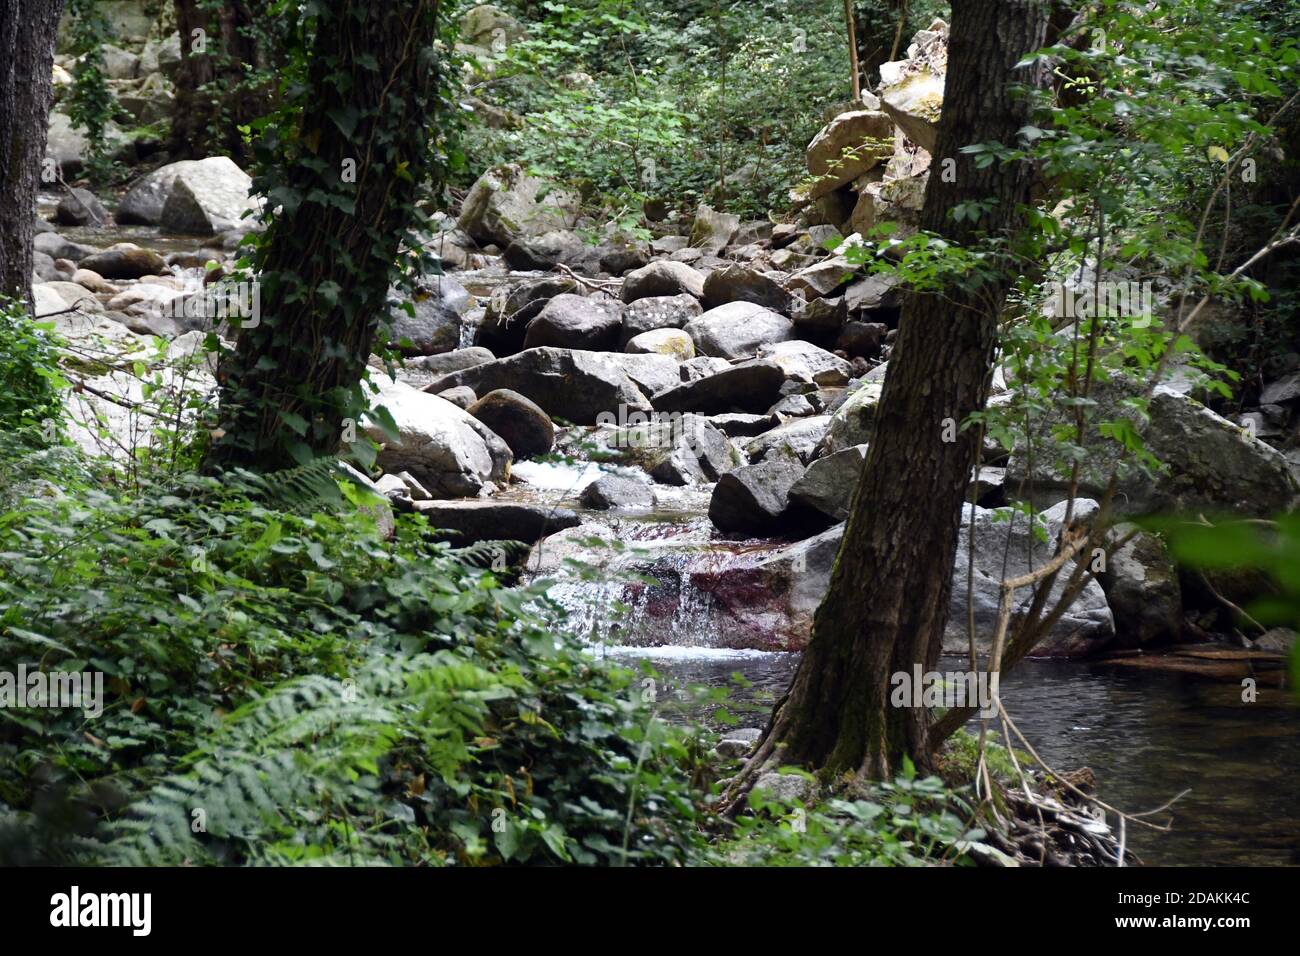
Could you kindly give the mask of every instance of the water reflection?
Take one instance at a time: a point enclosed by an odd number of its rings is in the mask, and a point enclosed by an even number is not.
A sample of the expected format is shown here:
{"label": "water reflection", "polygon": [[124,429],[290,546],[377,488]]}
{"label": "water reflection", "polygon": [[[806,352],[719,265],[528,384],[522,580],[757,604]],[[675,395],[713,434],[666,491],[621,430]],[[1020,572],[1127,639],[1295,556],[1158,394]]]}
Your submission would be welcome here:
{"label": "water reflection", "polygon": [[[1154,808],[1186,788],[1192,791],[1175,806],[1173,832],[1163,834],[1129,827],[1130,846],[1150,865],[1300,865],[1300,709],[1281,691],[1261,689],[1256,703],[1242,703],[1240,686],[1187,675],[1074,662],[1026,661],[1001,683],[1008,712],[1045,760],[1064,771],[1088,765],[1096,773],[1104,800],[1132,812]],[[742,717],[742,725],[761,726],[768,706],[785,691],[797,663],[797,655],[754,652],[696,654],[680,648],[655,655],[652,663],[669,681],[669,692],[678,703],[677,713],[722,728],[711,707],[693,706],[681,688],[690,683],[730,688],[730,700],[756,708]],[[731,679],[738,672],[749,684],[737,687]],[[624,658],[642,653],[626,649],[615,653]]]}

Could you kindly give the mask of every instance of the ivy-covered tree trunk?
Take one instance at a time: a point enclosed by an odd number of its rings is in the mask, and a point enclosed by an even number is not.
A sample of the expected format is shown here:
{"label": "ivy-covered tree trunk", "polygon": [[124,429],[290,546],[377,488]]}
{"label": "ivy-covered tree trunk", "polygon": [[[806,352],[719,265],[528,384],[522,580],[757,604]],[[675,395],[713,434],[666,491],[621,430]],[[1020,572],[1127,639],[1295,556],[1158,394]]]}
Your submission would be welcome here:
{"label": "ivy-covered tree trunk", "polygon": [[[937,665],[948,609],[961,510],[978,441],[976,428],[957,434],[956,425],[983,407],[989,390],[999,315],[1011,277],[1009,268],[978,290],[955,284],[940,294],[912,295],[906,300],[868,453],[826,595],[815,616],[812,637],[787,695],[777,706],[763,740],[737,784],[737,792],[764,766],[791,764],[874,779],[893,773],[906,753],[921,767],[930,766],[929,710],[890,707],[891,675],[920,663],[927,672]],[[1033,173],[1027,163],[991,164],[980,170],[962,147],[995,141],[1011,145],[1029,120],[1030,104],[1012,86],[1042,81],[1039,67],[1015,69],[1015,64],[1044,41],[1048,4],[1037,0],[954,0],[945,98],[935,154],[921,218],[922,228],[964,245],[1017,230]],[[976,221],[950,219],[949,210],[962,203],[989,200],[995,203]]]}
{"label": "ivy-covered tree trunk", "polygon": [[205,461],[208,469],[232,465],[270,472],[338,451],[345,418],[358,423],[368,404],[361,382],[378,328],[387,314],[386,296],[403,241],[418,214],[415,202],[427,183],[442,181],[436,143],[448,63],[437,46],[441,13],[437,0],[381,5],[365,0],[331,0],[317,12],[309,48],[304,102],[286,105],[285,125],[271,129],[255,182],[275,211],[257,259],[261,289],[261,313],[255,326],[246,319],[233,355],[223,369],[218,436]]}
{"label": "ivy-covered tree trunk", "polygon": [[63,0],[4,0],[0,5],[0,98],[0,295],[31,302],[32,248],[35,207],[47,139],[48,116],[53,97],[52,72],[57,26],[64,6]]}
{"label": "ivy-covered tree trunk", "polygon": [[265,114],[270,108],[269,87],[259,85],[253,75],[267,54],[258,41],[260,33],[257,17],[244,0],[175,0],[175,10],[181,45],[181,59],[176,78],[176,94],[172,105],[171,150],[175,157],[201,157],[220,152],[240,161],[248,157],[240,127]]}

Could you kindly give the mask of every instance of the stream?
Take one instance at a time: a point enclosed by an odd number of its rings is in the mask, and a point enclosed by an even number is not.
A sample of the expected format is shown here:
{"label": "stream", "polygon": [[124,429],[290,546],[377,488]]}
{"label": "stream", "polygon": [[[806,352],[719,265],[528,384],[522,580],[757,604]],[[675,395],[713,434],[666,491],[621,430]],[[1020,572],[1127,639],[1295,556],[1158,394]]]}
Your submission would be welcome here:
{"label": "stream", "polygon": [[[1195,675],[1069,660],[1026,660],[1001,683],[1007,709],[1044,759],[1062,771],[1087,766],[1095,772],[1103,800],[1129,811],[1149,810],[1190,789],[1176,805],[1171,833],[1129,828],[1129,846],[1148,864],[1300,865],[1300,709],[1290,695],[1262,686],[1256,703],[1242,703],[1239,684]],[[590,560],[597,573],[577,578],[558,566],[533,572],[558,577],[552,596],[570,612],[571,628],[625,663],[648,660],[685,702],[686,684],[728,689],[728,707],[739,716],[739,726],[762,726],[773,701],[785,690],[797,664],[798,653],[722,647],[709,596],[692,587],[692,574],[723,575],[775,549],[769,541],[718,542],[706,516],[710,488],[673,488],[655,484],[656,508],[642,513],[589,512],[576,503],[577,493],[599,473],[612,471],[646,480],[640,469],[583,463],[517,462],[514,483],[498,497],[574,508],[594,528],[626,545],[651,551],[656,574],[671,576],[671,595],[658,586],[641,587],[629,602],[621,576],[605,574],[600,560]],[[148,227],[66,230],[68,238],[98,246],[126,240],[164,252],[199,248],[195,238],[166,236]],[[507,275],[497,267],[455,276],[482,302]],[[719,729],[715,704],[685,703],[675,709],[674,719],[702,721]],[[596,556],[571,547],[564,557],[581,563]],[[629,554],[617,570],[636,570],[637,560]],[[45,195],[41,211],[48,214],[56,197]],[[547,554],[546,540],[536,551]]]}
{"label": "stream", "polygon": [[[1010,715],[1044,760],[1063,772],[1089,766],[1096,775],[1102,800],[1131,813],[1156,808],[1187,789],[1174,808],[1172,829],[1167,833],[1129,826],[1128,844],[1145,863],[1163,865],[1300,865],[1300,708],[1289,693],[1261,684],[1256,702],[1242,703],[1240,682],[1152,668],[1129,668],[1106,663],[1054,658],[1025,660],[1001,682],[1002,697]],[[611,524],[608,513],[584,512],[600,528],[613,528],[626,551],[601,560],[595,546],[576,555],[579,564],[602,565],[602,573],[585,577],[560,574],[550,594],[568,609],[573,630],[599,642],[607,655],[631,666],[646,661],[667,680],[671,719],[698,721],[722,731],[715,701],[700,702],[685,690],[690,684],[725,689],[733,726],[762,727],[774,700],[786,691],[800,654],[724,647],[708,596],[691,589],[689,568],[726,566],[772,543],[712,541],[700,489],[655,488],[659,503],[653,512],[622,516]],[[521,463],[519,476],[536,484],[514,485],[508,494],[538,501],[548,497],[584,513],[571,497],[598,472],[597,466]],[[651,587],[627,589],[604,565],[619,570],[652,567],[657,577],[668,567],[672,580]],[[952,660],[939,669],[962,669],[965,661]],[[670,612],[664,613],[665,591],[672,591]],[[978,717],[968,727],[978,733]],[[990,729],[1002,737],[996,720]]]}

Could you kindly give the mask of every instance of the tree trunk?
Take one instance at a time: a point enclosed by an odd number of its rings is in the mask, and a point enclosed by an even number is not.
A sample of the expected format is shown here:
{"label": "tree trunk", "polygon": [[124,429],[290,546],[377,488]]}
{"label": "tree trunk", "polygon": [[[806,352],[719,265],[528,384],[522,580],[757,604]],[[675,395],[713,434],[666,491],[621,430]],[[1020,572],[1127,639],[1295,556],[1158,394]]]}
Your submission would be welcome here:
{"label": "tree trunk", "polygon": [[[793,764],[876,779],[893,773],[906,753],[922,768],[930,767],[929,710],[889,706],[890,676],[920,663],[926,672],[936,667],[947,616],[953,563],[962,507],[978,440],[975,428],[954,436],[955,426],[983,406],[989,389],[999,314],[1011,279],[1009,264],[998,278],[977,291],[953,285],[941,295],[911,295],[905,303],[870,446],[827,593],[816,614],[810,643],[786,697],[778,704],[764,738],[737,785],[738,792],[763,766]],[[992,141],[1013,145],[1031,110],[1024,97],[1013,94],[1012,85],[1042,82],[1041,68],[1012,69],[1022,56],[1042,45],[1049,4],[1032,0],[1005,0],[996,4],[954,0],[945,100],[936,149],[921,218],[922,228],[967,246],[985,234],[1007,235],[1020,225],[1033,173],[1027,163],[994,164],[979,170],[961,147]],[[991,199],[997,203],[976,222],[951,220],[948,211],[962,202]]]}
{"label": "tree trunk", "polygon": [[[251,88],[245,72],[256,68],[264,55],[256,39],[255,16],[243,0],[228,0],[216,11],[200,5],[200,0],[175,0],[175,10],[181,45],[181,59],[176,78],[176,94],[173,102],[170,146],[174,158],[201,157],[221,153],[243,162],[248,152],[239,129],[270,110],[269,91]],[[196,47],[195,33],[202,30],[202,50]]]}
{"label": "tree trunk", "polygon": [[48,116],[53,97],[52,68],[57,28],[64,0],[5,0],[0,5],[0,109],[0,295],[31,302],[32,246],[36,200],[47,140]]}
{"label": "tree trunk", "polygon": [[223,370],[219,436],[204,462],[208,470],[233,465],[270,472],[338,451],[346,417],[358,422],[368,403],[360,385],[378,328],[388,313],[387,293],[403,239],[417,214],[414,201],[430,178],[439,181],[434,149],[440,117],[433,94],[448,78],[446,61],[435,49],[439,28],[438,0],[379,5],[365,0],[333,0],[320,15],[310,53],[309,105],[301,111],[298,130],[280,130],[287,157],[269,164],[260,183],[281,207],[268,231],[260,258],[261,314],[258,325],[241,330],[235,352]]}

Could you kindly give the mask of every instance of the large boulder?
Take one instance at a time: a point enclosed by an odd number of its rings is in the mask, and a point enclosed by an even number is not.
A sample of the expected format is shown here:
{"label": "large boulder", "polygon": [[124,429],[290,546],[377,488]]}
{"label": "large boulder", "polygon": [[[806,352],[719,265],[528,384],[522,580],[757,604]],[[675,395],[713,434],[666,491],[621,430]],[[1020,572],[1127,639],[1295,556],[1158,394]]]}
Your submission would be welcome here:
{"label": "large boulder", "polygon": [[448,388],[466,384],[481,396],[500,388],[512,389],[524,395],[539,405],[548,415],[565,419],[576,424],[595,424],[601,414],[617,415],[620,410],[649,412],[650,406],[644,395],[622,369],[602,353],[547,347],[527,349],[515,355],[452,373],[431,383],[425,390],[434,394]]}
{"label": "large boulder", "polygon": [[696,412],[706,414],[719,414],[733,412],[763,413],[777,398],[784,380],[784,372],[774,362],[754,361],[726,368],[704,377],[689,381],[654,395],[652,400],[656,410],[667,412]]}
{"label": "large boulder", "polygon": [[[1154,481],[1127,463],[1121,469],[1115,505],[1122,513],[1221,511],[1267,516],[1293,507],[1300,499],[1300,485],[1283,454],[1190,397],[1166,385],[1156,387],[1148,407],[1149,421],[1135,424],[1147,450],[1163,463],[1168,473]],[[1019,489],[1024,482],[1024,496],[1041,505],[1070,486],[1070,475],[1064,468],[1058,469],[1042,454],[1033,455],[1034,469],[1028,469],[1028,456],[1018,449],[1007,464],[1007,487]],[[1120,463],[1120,445],[1102,438],[1095,423],[1085,436],[1090,453],[1080,472],[1079,493],[1101,497],[1114,467]],[[1141,384],[1116,379],[1094,387],[1093,397],[1098,404],[1091,414],[1094,423],[1135,417],[1121,402],[1140,393]],[[1063,420],[1064,410],[1045,417],[1044,428]]]}
{"label": "large boulder", "polygon": [[461,318],[471,305],[469,293],[459,282],[448,276],[436,276],[416,289],[410,300],[413,315],[401,304],[402,298],[396,289],[390,289],[390,301],[397,303],[391,310],[392,324],[392,343],[407,355],[432,355],[452,351],[460,344]]}
{"label": "large boulder", "polygon": [[750,535],[769,535],[781,532],[789,503],[790,490],[803,474],[802,466],[784,459],[743,466],[721,476],[712,492],[708,514],[715,527],[725,533],[740,533]]}
{"label": "large boulder", "polygon": [[639,462],[653,479],[661,484],[680,485],[703,484],[716,481],[726,473],[742,464],[739,455],[725,434],[700,416],[684,415],[679,418],[653,422],[644,428],[643,434],[648,438],[640,447]]}
{"label": "large boulder", "polygon": [[551,298],[527,327],[523,344],[525,349],[547,346],[603,351],[615,348],[622,328],[622,303],[604,296],[588,297],[564,293]]}
{"label": "large boulder", "polygon": [[489,297],[483,318],[476,331],[476,341],[500,355],[521,351],[529,323],[537,316],[551,299],[562,294],[581,296],[587,294],[582,285],[572,278],[559,276],[546,276],[509,285],[498,286]]}
{"label": "large boulder", "polygon": [[907,76],[881,92],[881,103],[884,111],[912,142],[928,152],[933,153],[936,143],[939,118],[942,111],[945,81],[944,76],[925,69]]}
{"label": "large boulder", "polygon": [[[1115,620],[1118,645],[1129,647],[1141,647],[1161,643],[1174,643],[1181,637],[1183,625],[1183,604],[1179,573],[1161,537],[1121,524],[1112,531],[1113,544],[1108,542],[1103,569],[1097,575]],[[1115,547],[1132,531],[1134,535],[1121,547]]]}
{"label": "large boulder", "polygon": [[[407,384],[417,388],[421,388],[451,373],[496,360],[489,349],[475,346],[431,355],[407,358],[395,371],[396,377]],[[372,356],[371,367],[382,368],[382,361]]]}
{"label": "large boulder", "polygon": [[240,223],[246,211],[259,209],[258,201],[248,196],[253,180],[228,157],[216,156],[198,160],[179,161],[160,167],[133,185],[119,204],[115,217],[119,224],[157,225],[177,232],[210,235],[232,228]]}
{"label": "large boulder", "polygon": [[807,168],[814,180],[804,196],[810,200],[818,199],[859,178],[893,154],[893,124],[888,116],[882,112],[870,110],[857,110],[838,115],[820,131],[807,147],[806,156]]}
{"label": "large boulder", "polygon": [[622,370],[644,395],[651,396],[676,386],[680,381],[679,360],[673,356],[657,353],[626,353],[602,353],[602,358],[606,361]]}
{"label": "large boulder", "polygon": [[792,419],[749,440],[743,448],[751,463],[780,460],[797,462],[806,465],[812,461],[818,446],[824,438],[830,420],[829,416],[811,416],[806,418]]}
{"label": "large boulder", "polygon": [[574,223],[577,200],[573,195],[527,173],[517,163],[490,168],[475,182],[463,203],[457,226],[477,241],[496,244],[504,250],[517,238],[542,235],[553,230],[566,229]]}
{"label": "large boulder", "polygon": [[736,301],[753,303],[771,310],[788,314],[791,306],[791,295],[780,283],[778,274],[764,272],[751,266],[733,263],[709,273],[704,284],[704,305],[710,309]]}
{"label": "large boulder", "polygon": [[753,357],[761,346],[792,339],[794,332],[793,322],[785,316],[759,305],[747,302],[732,302],[707,311],[684,325],[684,330],[692,339],[698,352],[704,355],[732,359]]}
{"label": "large boulder", "polygon": [[676,296],[687,294],[697,299],[703,298],[705,276],[687,264],[670,260],[658,260],[623,276],[622,296],[624,303],[631,303],[643,298]]}
{"label": "large boulder", "polygon": [[[996,628],[1002,580],[1017,577],[1050,562],[1066,513],[1066,502],[1060,502],[1037,517],[1040,527],[1036,534],[1024,514],[1008,509],[986,509],[967,504],[964,508],[955,559],[949,616],[943,639],[944,651],[966,655],[969,647],[967,628],[967,574],[971,574],[977,649],[988,651]],[[1115,624],[1101,585],[1095,580],[1089,582],[1069,609],[1061,617],[1033,653],[1043,656],[1087,657],[1108,648],[1115,635]],[[1074,502],[1075,522],[1086,522],[1098,512],[1097,502],[1080,498]],[[1064,566],[1050,594],[1048,608],[1059,598],[1074,567],[1073,561]],[[1032,599],[1032,589],[1024,588],[1016,593],[1012,609],[1013,616],[1026,610]],[[974,520],[974,571],[969,560],[972,511]],[[1090,553],[1079,556],[1086,565],[1094,559]]]}
{"label": "large boulder", "polygon": [[833,413],[822,451],[828,454],[866,443],[870,440],[873,429],[876,410],[883,392],[883,381],[863,381]]}
{"label": "large boulder", "polygon": [[[45,158],[54,161],[65,176],[70,176],[82,171],[90,151],[90,145],[83,129],[74,124],[68,114],[52,109],[49,114]],[[104,129],[105,145],[110,153],[126,143],[126,136],[116,123],[109,121]]]}
{"label": "large boulder", "polygon": [[525,459],[548,454],[554,443],[554,426],[550,419],[538,405],[519,393],[508,389],[498,389],[488,393],[468,407],[467,412],[503,439],[516,459]]}
{"label": "large boulder", "polygon": [[852,280],[856,268],[844,256],[836,255],[800,270],[789,277],[786,284],[796,296],[802,297],[806,301],[830,295],[839,288]]}
{"label": "large boulder", "polygon": [[698,208],[690,233],[690,243],[692,247],[700,249],[706,253],[715,255],[732,241],[740,227],[740,218],[735,215],[719,212],[702,203]]}
{"label": "large boulder", "polygon": [[107,279],[136,279],[150,275],[163,275],[170,274],[165,261],[158,253],[140,247],[131,243],[119,243],[102,251],[83,258],[78,263],[81,268],[90,270]]}
{"label": "large boulder", "polygon": [[849,382],[853,373],[852,364],[833,353],[805,341],[792,340],[761,346],[758,351],[757,358],[775,362],[782,367],[788,379],[807,384],[816,384],[822,386],[842,386]]}
{"label": "large boulder", "polygon": [[701,315],[703,310],[698,300],[693,295],[683,294],[640,298],[627,304],[623,311],[623,327],[621,338],[624,345],[642,333],[665,329],[681,329],[688,321]]}
{"label": "large boulder", "polygon": [[480,4],[469,9],[462,16],[460,22],[459,37],[464,43],[498,52],[507,45],[526,36],[526,31],[522,23],[493,4]]}
{"label": "large boulder", "polygon": [[580,500],[585,506],[597,510],[608,510],[649,509],[655,505],[655,497],[652,487],[645,481],[619,474],[605,474],[585,486],[580,494]]}
{"label": "large boulder", "polygon": [[625,346],[625,351],[634,354],[659,354],[671,356],[679,361],[686,361],[695,357],[694,344],[689,335],[681,329],[661,328],[640,333],[629,340]]}
{"label": "large boulder", "polygon": [[106,224],[109,218],[106,208],[90,190],[79,188],[71,190],[61,198],[55,212],[54,221],[60,225],[77,226],[96,226]]}
{"label": "large boulder", "polygon": [[485,492],[491,482],[504,480],[509,475],[510,453],[505,444],[465,411],[439,397],[377,375],[381,387],[372,404],[386,408],[396,423],[398,438],[393,441],[372,417],[366,426],[367,435],[382,445],[377,462],[388,473],[408,471],[432,494],[441,498],[473,497]]}
{"label": "large boulder", "polygon": [[862,473],[868,445],[863,444],[850,447],[813,461],[790,490],[790,498],[792,502],[806,506],[837,521],[842,521],[847,518],[852,497]]}
{"label": "large boulder", "polygon": [[462,546],[481,541],[497,541],[516,540],[532,545],[547,536],[579,525],[579,517],[571,510],[542,505],[490,500],[460,501],[416,501],[413,508],[425,517],[433,528],[452,533],[448,536],[456,544]]}
{"label": "large boulder", "polygon": [[98,251],[93,247],[81,244],[65,238],[56,232],[38,232],[33,239],[33,249],[54,259],[67,259],[75,262],[79,262]]}
{"label": "large boulder", "polygon": [[560,264],[575,264],[584,257],[588,250],[580,237],[566,228],[549,231],[539,236],[516,236],[504,251],[506,262],[512,269],[524,271],[550,271]]}

